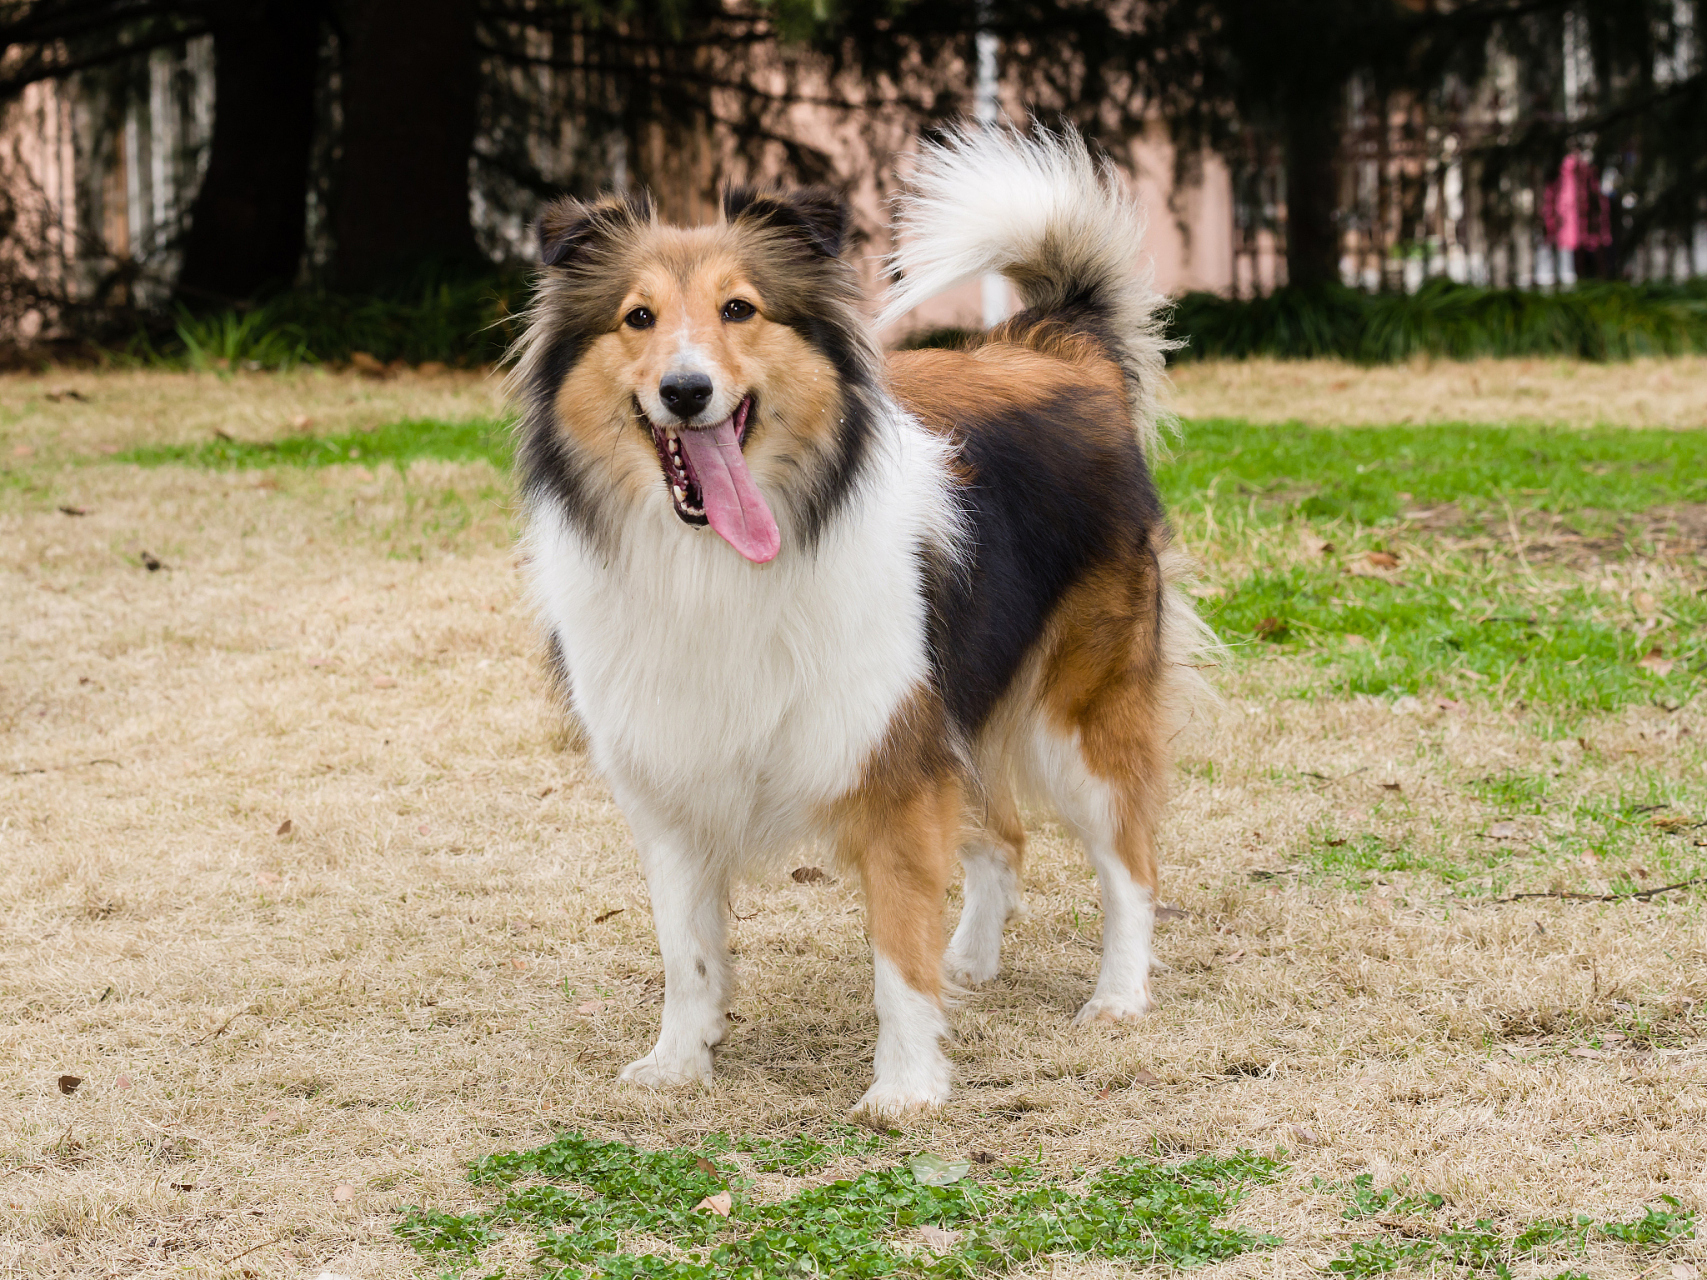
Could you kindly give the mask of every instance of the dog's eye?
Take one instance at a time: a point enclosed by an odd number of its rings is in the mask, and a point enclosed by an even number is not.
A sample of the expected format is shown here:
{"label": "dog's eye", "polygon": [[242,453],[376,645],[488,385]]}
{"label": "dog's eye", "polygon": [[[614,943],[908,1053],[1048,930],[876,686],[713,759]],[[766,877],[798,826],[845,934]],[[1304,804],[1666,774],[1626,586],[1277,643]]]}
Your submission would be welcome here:
{"label": "dog's eye", "polygon": [[738,322],[747,320],[756,314],[756,309],[752,304],[742,299],[733,299],[726,303],[722,309],[721,315],[724,322]]}
{"label": "dog's eye", "polygon": [[623,321],[627,326],[636,329],[648,329],[656,323],[655,315],[646,307],[636,307],[626,314]]}

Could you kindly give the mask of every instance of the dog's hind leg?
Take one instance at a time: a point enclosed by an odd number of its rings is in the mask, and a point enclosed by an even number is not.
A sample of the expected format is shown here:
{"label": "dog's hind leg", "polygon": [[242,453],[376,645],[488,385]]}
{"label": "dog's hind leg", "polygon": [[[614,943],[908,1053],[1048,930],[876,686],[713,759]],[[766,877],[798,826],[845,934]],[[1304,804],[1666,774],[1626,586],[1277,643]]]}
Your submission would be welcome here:
{"label": "dog's hind leg", "polygon": [[992,980],[999,971],[1003,929],[1007,922],[1022,911],[1020,884],[1025,839],[1024,830],[1010,787],[1004,781],[988,782],[981,828],[959,849],[965,873],[964,906],[943,962],[949,981],[971,987]]}
{"label": "dog's hind leg", "polygon": [[727,903],[730,879],[723,863],[694,857],[674,834],[640,838],[642,859],[650,894],[655,925],[665,969],[665,996],[660,1035],[651,1053],[623,1068],[621,1079],[657,1087],[707,1080],[712,1077],[712,1048],[724,1038],[729,981],[727,946]]}
{"label": "dog's hind leg", "polygon": [[1076,1013],[1075,1023],[1138,1019],[1151,1008],[1150,974],[1157,882],[1154,824],[1158,803],[1151,754],[1142,740],[1124,743],[1124,751],[1087,753],[1082,731],[1065,732],[1040,724],[1033,740],[1032,770],[1047,790],[1057,810],[1082,841],[1097,874],[1103,913],[1102,953],[1098,982],[1090,1000]]}
{"label": "dog's hind leg", "polygon": [[859,869],[864,886],[873,956],[879,1032],[874,1055],[874,1081],[854,1109],[888,1120],[943,1103],[949,1094],[950,1070],[940,1042],[947,1029],[941,1001],[942,909],[951,858],[961,825],[961,789],[951,777],[928,780],[900,795],[892,793],[863,796],[842,835],[842,858]]}

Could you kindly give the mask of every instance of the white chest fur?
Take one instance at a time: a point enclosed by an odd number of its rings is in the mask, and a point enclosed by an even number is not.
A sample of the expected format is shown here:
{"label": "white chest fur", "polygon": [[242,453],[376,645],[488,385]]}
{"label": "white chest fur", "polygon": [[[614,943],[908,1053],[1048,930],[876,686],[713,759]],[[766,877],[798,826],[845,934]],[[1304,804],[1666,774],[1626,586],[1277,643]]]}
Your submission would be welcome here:
{"label": "white chest fur", "polygon": [[782,553],[767,566],[752,566],[711,531],[683,526],[660,490],[628,515],[617,552],[607,557],[547,505],[532,512],[527,536],[535,601],[563,648],[574,706],[586,726],[595,760],[634,823],[659,823],[696,845],[701,856],[745,864],[779,854],[811,835],[822,805],[851,789],[898,707],[928,674],[925,607],[920,578],[919,546],[953,536],[944,447],[909,418],[898,414],[880,423],[862,480],[812,552],[784,524]]}

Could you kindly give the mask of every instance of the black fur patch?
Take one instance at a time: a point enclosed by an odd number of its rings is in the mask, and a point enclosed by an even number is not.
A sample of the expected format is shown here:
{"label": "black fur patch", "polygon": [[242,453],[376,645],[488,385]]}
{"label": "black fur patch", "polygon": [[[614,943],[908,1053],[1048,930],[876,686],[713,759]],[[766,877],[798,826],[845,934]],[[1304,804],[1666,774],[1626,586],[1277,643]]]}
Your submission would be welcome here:
{"label": "black fur patch", "polygon": [[1134,437],[1120,431],[1108,445],[1106,392],[1068,389],[1033,404],[1005,408],[968,423],[954,434],[966,482],[959,495],[968,528],[967,553],[952,571],[932,574],[930,642],[935,678],[953,724],[964,734],[974,734],[999,703],[1063,595],[1093,568],[1108,561],[1155,563],[1154,535],[1163,527],[1163,507]]}
{"label": "black fur patch", "polygon": [[813,187],[782,193],[745,186],[732,186],[724,191],[722,205],[726,219],[733,223],[743,222],[775,228],[795,236],[814,253],[827,258],[837,258],[845,247],[851,222],[850,210],[842,198],[828,189]]}
{"label": "black fur patch", "polygon": [[530,499],[553,498],[569,518],[590,537],[602,537],[593,461],[572,449],[557,430],[555,398],[572,368],[596,338],[612,329],[633,275],[628,260],[635,235],[651,220],[650,200],[641,194],[625,199],[609,198],[592,204],[566,199],[553,203],[540,218],[537,229],[542,259],[547,269],[540,279],[535,324],[540,330],[539,346],[526,354],[521,392],[523,414],[518,426],[517,465],[524,493]]}

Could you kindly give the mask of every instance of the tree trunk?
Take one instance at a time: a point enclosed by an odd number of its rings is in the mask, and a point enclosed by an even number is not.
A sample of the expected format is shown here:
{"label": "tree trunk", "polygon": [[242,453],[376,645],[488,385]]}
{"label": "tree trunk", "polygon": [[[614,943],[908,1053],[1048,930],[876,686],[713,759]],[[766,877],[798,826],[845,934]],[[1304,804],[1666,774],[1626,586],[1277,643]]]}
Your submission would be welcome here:
{"label": "tree trunk", "polygon": [[1287,223],[1287,263],[1289,284],[1300,286],[1315,286],[1339,280],[1340,245],[1335,218],[1338,202],[1337,152],[1339,143],[1337,97],[1327,96],[1294,105],[1288,117],[1285,136]]}
{"label": "tree trunk", "polygon": [[188,305],[203,306],[250,298],[268,289],[287,286],[295,279],[303,253],[310,151],[314,130],[314,94],[321,15],[320,6],[307,0],[266,0],[259,4],[227,5],[230,12],[214,25],[215,109],[208,167],[190,211],[177,292]]}
{"label": "tree trunk", "polygon": [[477,89],[474,0],[352,0],[344,6],[341,155],[334,181],[334,284],[344,290],[369,289],[428,265],[463,267],[480,262],[470,218],[469,167],[476,127]]}

